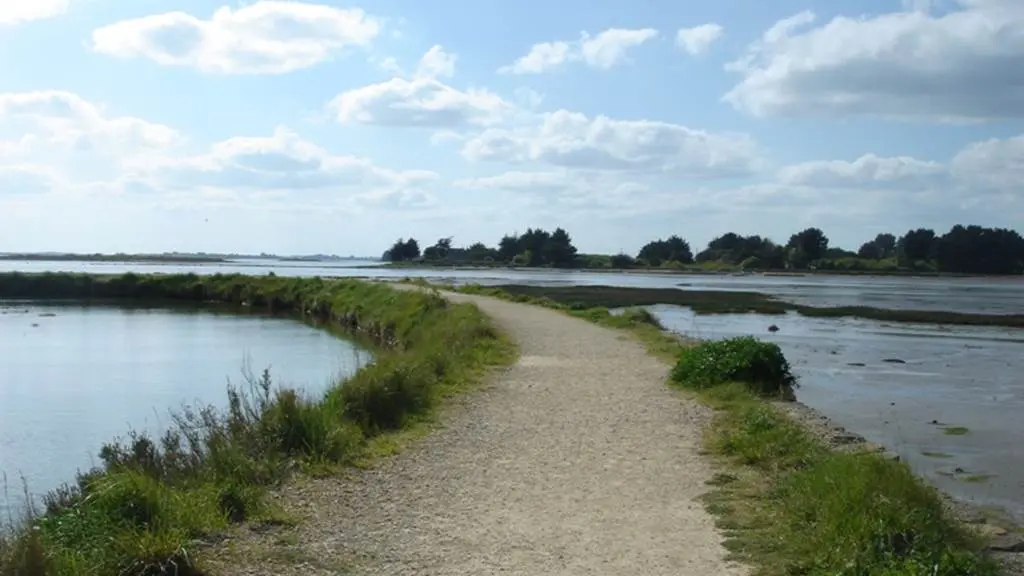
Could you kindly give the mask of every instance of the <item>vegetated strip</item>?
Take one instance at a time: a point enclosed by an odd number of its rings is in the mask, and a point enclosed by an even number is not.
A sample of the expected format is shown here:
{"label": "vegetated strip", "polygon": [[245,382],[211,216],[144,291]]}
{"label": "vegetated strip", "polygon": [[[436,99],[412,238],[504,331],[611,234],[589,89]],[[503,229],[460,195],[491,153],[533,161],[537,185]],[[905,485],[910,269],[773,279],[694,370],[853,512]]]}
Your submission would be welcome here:
{"label": "vegetated strip", "polygon": [[0,575],[109,574],[136,576],[155,574],[200,575],[194,551],[233,523],[280,519],[265,497],[266,490],[286,480],[295,469],[319,469],[358,461],[381,439],[408,425],[424,422],[439,400],[479,380],[487,368],[512,362],[516,349],[474,305],[454,304],[435,293],[398,291],[386,285],[358,281],[217,275],[142,275],[98,276],[56,273],[37,274],[0,273],[0,298],[63,299],[126,302],[150,301],[225,304],[255,310],[289,313],[359,335],[376,345],[375,360],[346,381],[335,383],[324,395],[311,399],[291,390],[274,388],[267,373],[249,383],[248,389],[229,388],[227,411],[204,407],[178,413],[171,431],[158,440],[135,434],[101,448],[102,467],[79,476],[73,484],[47,494],[42,515],[31,515],[0,536]]}
{"label": "vegetated strip", "polygon": [[708,291],[665,288],[643,288],[599,286],[496,285],[492,289],[536,299],[547,299],[572,308],[606,307],[611,308],[665,304],[691,308],[697,314],[754,313],[772,315],[793,311],[808,317],[855,317],[882,321],[933,324],[1015,327],[1024,328],[1024,314],[1003,315],[962,313],[943,311],[886,309],[862,306],[816,307],[785,302],[762,293],[747,291]]}
{"label": "vegetated strip", "polygon": [[554,300],[467,285],[457,290],[554,308],[604,325],[634,331],[658,356],[675,362],[669,383],[693,391],[699,399],[717,410],[712,427],[706,432],[706,445],[728,471],[716,475],[706,503],[727,536],[726,546],[738,558],[765,575],[952,576],[985,576],[999,574],[998,564],[983,552],[985,541],[962,526],[944,506],[940,493],[916,477],[907,465],[876,453],[832,451],[823,441],[772,405],[772,401],[792,399],[795,379],[779,346],[748,337],[709,342],[686,342],[662,332],[656,319],[643,309],[632,309],[621,315],[611,315],[606,308],[572,309]]}

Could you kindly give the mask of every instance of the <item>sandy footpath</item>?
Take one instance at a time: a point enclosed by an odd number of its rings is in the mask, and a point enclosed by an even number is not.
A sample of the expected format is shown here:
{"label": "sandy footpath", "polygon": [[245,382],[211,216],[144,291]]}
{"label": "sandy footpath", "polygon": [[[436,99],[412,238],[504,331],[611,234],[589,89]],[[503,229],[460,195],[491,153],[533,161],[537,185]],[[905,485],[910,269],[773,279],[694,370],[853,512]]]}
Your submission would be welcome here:
{"label": "sandy footpath", "polygon": [[287,505],[305,517],[290,538],[290,550],[245,567],[236,565],[226,573],[257,574],[483,575],[691,575],[695,576],[745,574],[747,569],[724,560],[725,551],[712,519],[697,500],[713,471],[699,452],[701,430],[709,418],[708,410],[672,391],[665,383],[669,367],[647,354],[640,344],[619,333],[547,309],[476,296],[450,294],[452,300],[474,302],[521,345],[521,357],[512,367],[492,376],[488,385],[453,402],[442,418],[444,425],[400,454],[345,479],[331,478],[302,483],[281,495]]}

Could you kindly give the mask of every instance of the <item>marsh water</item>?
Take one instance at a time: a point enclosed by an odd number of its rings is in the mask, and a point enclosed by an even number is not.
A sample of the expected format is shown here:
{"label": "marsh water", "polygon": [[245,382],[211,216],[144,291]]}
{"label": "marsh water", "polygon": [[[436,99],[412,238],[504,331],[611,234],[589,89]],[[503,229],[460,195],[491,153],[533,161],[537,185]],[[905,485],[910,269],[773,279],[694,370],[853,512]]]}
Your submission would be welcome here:
{"label": "marsh water", "polygon": [[23,505],[23,480],[34,497],[74,478],[75,473],[97,464],[100,445],[133,430],[158,433],[169,423],[169,411],[186,405],[226,405],[226,384],[243,384],[245,369],[258,375],[267,367],[276,384],[288,385],[313,394],[323,391],[336,377],[348,375],[369,357],[353,343],[297,321],[253,315],[218,314],[209,311],[130,308],[0,301],[0,472],[6,476],[7,494],[0,493],[0,525],[7,517],[5,506],[15,510]]}
{"label": "marsh water", "polygon": [[[916,470],[943,489],[965,500],[1002,507],[1024,522],[1024,464],[1017,445],[1024,440],[1024,429],[1019,416],[1024,408],[1024,330],[1015,329],[897,324],[847,318],[808,318],[792,314],[787,316],[729,315],[695,316],[685,308],[653,307],[669,328],[704,338],[749,334],[780,343],[801,379],[798,399],[854,432],[894,449]],[[202,265],[176,264],[0,261],[0,271],[69,271],[98,273],[163,272],[274,274],[284,276],[365,277],[384,279],[418,277],[460,284],[610,285],[631,287],[757,291],[798,303],[819,306],[869,306],[894,309],[944,310],[969,313],[1024,314],[1024,278],[997,279],[829,276],[815,275],[700,275],[488,269],[467,270],[382,268],[365,261],[331,263],[246,260]],[[230,365],[216,370],[232,370],[237,349],[222,350]],[[963,435],[946,434],[946,427],[966,427]],[[765,329],[774,322],[781,330],[773,335]],[[66,338],[85,338],[82,333],[68,332]],[[0,378],[0,403],[5,384]]]}
{"label": "marsh water", "polygon": [[[653,306],[649,309],[671,330],[696,338],[715,339],[749,334],[780,345],[799,380],[797,399],[826,415],[836,423],[894,451],[916,471],[949,494],[981,505],[999,507],[1024,522],[1024,459],[1020,458],[1024,429],[1019,419],[1024,409],[1024,330],[1006,328],[944,327],[929,325],[895,324],[852,318],[830,319],[805,317],[792,313],[785,316],[735,315],[694,315],[690,310],[672,306]],[[773,323],[780,329],[773,334],[766,329]]]}

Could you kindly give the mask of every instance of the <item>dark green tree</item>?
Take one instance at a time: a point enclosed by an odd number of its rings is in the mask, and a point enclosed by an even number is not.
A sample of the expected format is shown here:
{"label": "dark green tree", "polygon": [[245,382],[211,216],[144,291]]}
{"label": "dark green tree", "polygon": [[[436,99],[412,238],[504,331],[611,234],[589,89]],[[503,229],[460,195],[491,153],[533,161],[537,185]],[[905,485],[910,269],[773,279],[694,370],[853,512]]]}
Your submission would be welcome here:
{"label": "dark green tree", "polygon": [[518,235],[513,234],[503,236],[499,243],[498,251],[498,258],[504,262],[513,262],[511,261],[525,249],[522,246]]}
{"label": "dark green tree", "polygon": [[570,235],[563,229],[559,227],[554,230],[544,243],[542,250],[542,260],[544,264],[556,267],[571,267],[575,261],[577,250],[573,243]]}
{"label": "dark green tree", "polygon": [[665,239],[660,239],[650,242],[642,247],[636,258],[647,261],[651,266],[659,266],[664,263],[677,262],[684,264],[689,264],[693,262],[693,255],[689,243],[677,235],[673,235]]}
{"label": "dark green tree", "polygon": [[789,251],[791,263],[797,267],[802,267],[814,261],[824,257],[829,247],[829,240],[820,228],[811,227],[791,236],[786,246]]}
{"label": "dark green tree", "polygon": [[383,254],[382,259],[386,261],[395,262],[409,261],[414,260],[420,257],[420,249],[418,243],[415,239],[411,238],[404,240],[400,238]]}
{"label": "dark green tree", "polygon": [[935,258],[936,253],[938,246],[938,239],[936,233],[932,229],[919,228],[908,232],[900,238],[897,244],[897,251],[902,260],[912,262],[916,261],[931,260]]}

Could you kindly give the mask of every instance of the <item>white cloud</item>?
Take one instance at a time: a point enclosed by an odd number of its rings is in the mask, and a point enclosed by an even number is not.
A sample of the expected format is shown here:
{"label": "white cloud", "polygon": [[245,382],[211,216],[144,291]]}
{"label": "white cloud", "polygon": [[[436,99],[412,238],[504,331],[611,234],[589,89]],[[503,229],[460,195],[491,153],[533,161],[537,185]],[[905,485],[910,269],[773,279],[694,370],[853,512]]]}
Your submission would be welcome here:
{"label": "white cloud", "polygon": [[741,74],[743,80],[723,97],[737,108],[758,116],[811,116],[868,115],[946,121],[969,121],[1024,117],[1024,3],[1017,0],[958,0],[958,9],[934,16],[924,11],[904,11],[860,18],[837,17],[822,26],[810,27],[815,15],[806,11],[778,22],[750,47],[746,55],[728,68]]}
{"label": "white cloud", "polygon": [[133,167],[133,177],[155,189],[187,189],[205,187],[227,190],[269,191],[276,190],[286,192],[315,189],[346,190],[350,193],[380,195],[414,188],[437,178],[436,173],[420,170],[396,171],[383,168],[364,158],[334,155],[302,138],[286,127],[278,127],[271,137],[236,137],[213,144],[209,152],[203,155],[181,158],[164,156],[139,158]]}
{"label": "white cloud", "polygon": [[70,0],[0,0],[0,25],[9,25],[50,18],[66,13],[70,6]]}
{"label": "white cloud", "polygon": [[73,92],[45,91],[14,93],[0,93],[0,152],[8,154],[30,155],[36,153],[52,153],[54,149],[87,151],[112,154],[127,153],[142,149],[163,149],[179,144],[184,138],[175,130],[166,126],[127,116],[109,116],[101,106],[85,100]]}
{"label": "white cloud", "polygon": [[951,172],[971,191],[993,191],[1014,194],[1024,200],[1024,189],[1020,186],[1024,179],[1024,135],[1006,139],[991,139],[970,144],[958,153],[951,162]]}
{"label": "white cloud", "polygon": [[604,70],[627,61],[627,51],[654,38],[659,34],[652,28],[636,29],[627,29],[611,28],[592,37],[586,32],[581,33],[580,40],[575,42],[559,41],[534,44],[526,55],[518,59],[513,64],[499,68],[498,73],[515,74],[537,74],[555,69],[568,62],[582,61],[592,68]]}
{"label": "white cloud", "polygon": [[539,124],[516,129],[489,129],[465,142],[462,152],[467,159],[480,161],[537,162],[564,167],[603,170],[623,170],[665,172],[701,177],[732,177],[750,174],[759,169],[761,161],[757,146],[749,136],[737,134],[716,134],[669,123],[645,120],[617,120],[602,116],[590,118],[582,114],[561,110],[543,115]]}
{"label": "white cloud", "polygon": [[0,195],[14,194],[19,195],[37,195],[52,192],[58,183],[58,178],[49,167],[33,165],[16,165],[6,166],[0,165]]}
{"label": "white cloud", "polygon": [[628,50],[656,37],[657,31],[650,28],[643,29],[607,29],[591,39],[585,32],[581,39],[580,52],[583,59],[589,66],[599,69],[608,69],[626,60],[626,54]]}
{"label": "white cloud", "polygon": [[513,109],[513,105],[496,94],[485,89],[460,90],[442,82],[436,77],[453,75],[456,56],[445,52],[441,46],[434,46],[421,58],[416,74],[413,78],[394,77],[387,81],[349,90],[340,94],[329,102],[327,108],[340,122],[393,126],[443,128],[452,129],[471,125],[482,126],[495,124]]}
{"label": "white cloud", "polygon": [[419,64],[416,75],[420,77],[434,78],[439,77],[451,77],[454,75],[457,56],[453,54],[446,53],[441,45],[434,45],[422,57]]}
{"label": "white cloud", "polygon": [[117,22],[93,31],[93,50],[121,58],[144,57],[166,66],[189,66],[209,73],[232,74],[280,74],[312,66],[328,59],[348,46],[366,46],[380,34],[381,23],[358,8],[340,9],[325,5],[288,1],[262,0],[236,9],[226,6],[219,8],[207,21],[183,12],[170,12]]}
{"label": "white cloud", "polygon": [[851,162],[838,160],[804,162],[783,167],[778,174],[779,181],[785,184],[827,188],[836,187],[880,184],[889,186],[933,183],[948,173],[946,166],[936,162],[919,160],[911,157],[882,157],[872,154],[866,154]]}
{"label": "white cloud", "polygon": [[577,58],[571,45],[566,42],[546,42],[534,44],[528,54],[518,59],[511,65],[500,68],[498,73],[525,74],[533,74],[545,72],[557,68],[567,61]]}
{"label": "white cloud", "polygon": [[722,36],[724,30],[722,26],[714,23],[708,23],[697,26],[678,30],[676,40],[678,46],[682,48],[691,55],[698,55],[707,52],[711,45]]}

